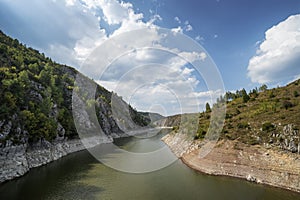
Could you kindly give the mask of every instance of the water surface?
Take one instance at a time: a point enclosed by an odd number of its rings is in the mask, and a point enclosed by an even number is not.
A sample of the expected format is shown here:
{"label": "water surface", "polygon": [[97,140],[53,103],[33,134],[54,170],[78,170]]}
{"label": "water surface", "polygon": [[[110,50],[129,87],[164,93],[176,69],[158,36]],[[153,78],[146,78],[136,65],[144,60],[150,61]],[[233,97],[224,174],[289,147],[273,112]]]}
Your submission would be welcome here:
{"label": "water surface", "polygon": [[[0,199],[6,200],[13,199],[30,199],[28,200],[41,199],[51,200],[62,199],[67,200],[88,199],[139,200],[191,199],[204,200],[208,199],[217,200],[231,200],[235,199],[252,200],[300,200],[299,194],[280,189],[252,183],[246,181],[228,177],[221,177],[205,175],[197,172],[187,167],[179,160],[167,167],[161,170],[144,174],[132,174],[120,172],[110,168],[100,163],[90,155],[88,151],[83,151],[66,156],[59,160],[42,167],[34,169],[21,178],[0,185]],[[134,152],[145,152],[154,150],[164,145],[160,140],[160,136],[145,139],[131,138],[125,138],[117,140],[116,144],[127,150]]]}

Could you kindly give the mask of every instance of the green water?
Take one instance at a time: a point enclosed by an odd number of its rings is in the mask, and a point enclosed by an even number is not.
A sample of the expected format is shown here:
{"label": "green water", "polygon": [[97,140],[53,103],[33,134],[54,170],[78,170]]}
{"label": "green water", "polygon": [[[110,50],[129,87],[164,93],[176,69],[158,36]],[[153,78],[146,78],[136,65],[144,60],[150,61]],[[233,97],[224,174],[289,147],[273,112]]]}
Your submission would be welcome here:
{"label": "green water", "polygon": [[[143,174],[133,174],[123,173],[107,167],[96,160],[90,155],[88,151],[83,151],[66,156],[59,160],[39,168],[33,169],[24,176],[16,180],[0,185],[0,200],[19,199],[26,199],[30,200],[39,199],[53,200],[60,199],[65,200],[88,199],[139,200],[180,199],[215,200],[231,200],[235,199],[240,200],[300,200],[299,194],[279,189],[247,182],[242,180],[226,177],[220,177],[204,175],[188,168],[179,160],[164,169],[154,172]],[[115,142],[124,149],[136,152],[149,150],[158,148],[164,145],[160,140],[159,136],[146,139],[129,138],[121,139]]]}

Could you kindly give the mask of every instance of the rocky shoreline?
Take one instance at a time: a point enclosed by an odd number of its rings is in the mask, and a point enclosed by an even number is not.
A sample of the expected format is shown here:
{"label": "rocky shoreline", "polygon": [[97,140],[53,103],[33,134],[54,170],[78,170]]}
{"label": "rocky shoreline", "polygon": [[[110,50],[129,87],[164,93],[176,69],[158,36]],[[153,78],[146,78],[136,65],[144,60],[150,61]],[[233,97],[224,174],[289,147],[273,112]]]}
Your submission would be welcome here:
{"label": "rocky shoreline", "polygon": [[[1,171],[0,176],[0,184],[18,177],[20,177],[29,172],[31,168],[42,166],[59,159],[67,155],[86,149],[92,148],[99,144],[112,143],[114,138],[129,137],[141,132],[141,131],[131,132],[119,134],[115,133],[111,133],[110,135],[99,136],[95,136],[78,139],[57,139],[51,143],[45,140],[41,140],[37,143],[33,145],[21,144],[23,145],[13,145],[5,147],[0,148],[0,167]],[[157,130],[155,129],[149,129],[152,130]]]}
{"label": "rocky shoreline", "polygon": [[6,147],[0,149],[0,167],[1,171],[0,178],[0,183],[22,176],[26,173],[32,168],[38,167],[59,159],[69,154],[83,150],[87,148],[90,148],[102,143],[109,143],[113,141],[112,138],[108,138],[108,136],[105,140],[102,138],[97,138],[93,137],[91,138],[86,138],[82,140],[78,139],[56,141],[52,143],[44,140],[31,146],[24,144],[16,146],[12,146]]}
{"label": "rocky shoreline", "polygon": [[178,133],[176,134],[170,134],[161,139],[170,147],[170,148],[175,154],[179,158],[188,166],[200,172],[212,175],[216,175],[229,176],[244,179],[249,181],[268,185],[290,190],[296,192],[300,192],[300,155],[296,153],[292,153],[279,150],[268,149],[258,145],[250,146],[236,141],[224,140],[219,141],[208,155],[203,158],[199,158],[201,142],[195,142],[189,139],[183,134]]}

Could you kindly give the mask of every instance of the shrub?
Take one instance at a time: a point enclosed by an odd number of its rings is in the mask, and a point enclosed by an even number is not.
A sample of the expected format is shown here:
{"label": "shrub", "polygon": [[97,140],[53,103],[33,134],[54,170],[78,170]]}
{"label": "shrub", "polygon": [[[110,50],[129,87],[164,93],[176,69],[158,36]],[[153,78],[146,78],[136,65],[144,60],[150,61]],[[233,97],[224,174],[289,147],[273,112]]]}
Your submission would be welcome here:
{"label": "shrub", "polygon": [[269,98],[274,98],[275,96],[273,92],[274,91],[270,91],[269,96]]}
{"label": "shrub", "polygon": [[205,137],[206,133],[207,133],[205,129],[204,131],[204,129],[199,127],[197,133],[194,137],[194,140],[200,139],[201,137],[201,139]]}
{"label": "shrub", "polygon": [[282,106],[284,108],[287,110],[289,108],[293,107],[293,104],[289,101],[283,101]]}
{"label": "shrub", "polygon": [[258,145],[259,143],[259,141],[257,140],[258,139],[252,138],[248,141],[250,145]]}
{"label": "shrub", "polygon": [[246,122],[242,122],[238,123],[237,127],[240,129],[245,129],[250,127],[248,123]]}
{"label": "shrub", "polygon": [[275,130],[275,126],[271,123],[269,122],[267,122],[262,125],[262,130],[265,131],[269,132]]}
{"label": "shrub", "polygon": [[226,113],[225,118],[225,119],[229,119],[232,118],[232,114]]}
{"label": "shrub", "polygon": [[294,97],[298,97],[299,95],[300,94],[296,91],[294,91]]}
{"label": "shrub", "polygon": [[179,128],[179,126],[173,126],[172,130],[176,133],[178,132]]}

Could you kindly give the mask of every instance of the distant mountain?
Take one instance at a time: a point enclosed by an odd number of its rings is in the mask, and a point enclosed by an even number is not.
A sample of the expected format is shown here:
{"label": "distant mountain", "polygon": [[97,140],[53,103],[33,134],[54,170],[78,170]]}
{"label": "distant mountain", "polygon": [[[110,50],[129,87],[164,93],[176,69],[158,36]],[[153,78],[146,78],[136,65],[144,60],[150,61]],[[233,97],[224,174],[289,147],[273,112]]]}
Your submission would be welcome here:
{"label": "distant mountain", "polygon": [[[0,30],[0,125],[0,147],[22,144],[33,143],[42,140],[52,141],[53,140],[78,137],[73,118],[72,111],[72,94],[74,87],[74,81],[79,74],[86,82],[96,83],[81,74],[73,68],[68,66],[59,64],[35,50],[22,44],[16,39],[9,38]],[[96,108],[96,113],[98,121],[104,133],[108,135],[122,135],[123,132],[118,121],[112,117],[111,99],[112,95],[117,96],[97,84],[96,89],[95,98],[93,102]],[[130,116],[137,125],[142,126],[146,126],[150,121],[150,119],[139,113],[120,98],[119,99],[123,107],[129,108]],[[85,99],[81,98],[80,100],[87,104],[92,102],[91,99]],[[122,124],[127,128],[134,128],[132,124]],[[84,122],[86,116],[81,116]],[[74,113],[76,114],[83,115],[82,113]]]}
{"label": "distant mountain", "polygon": [[157,113],[143,112],[138,112],[147,119],[149,119],[149,121],[154,122],[155,122],[164,118],[166,117],[161,115],[162,114]]}

